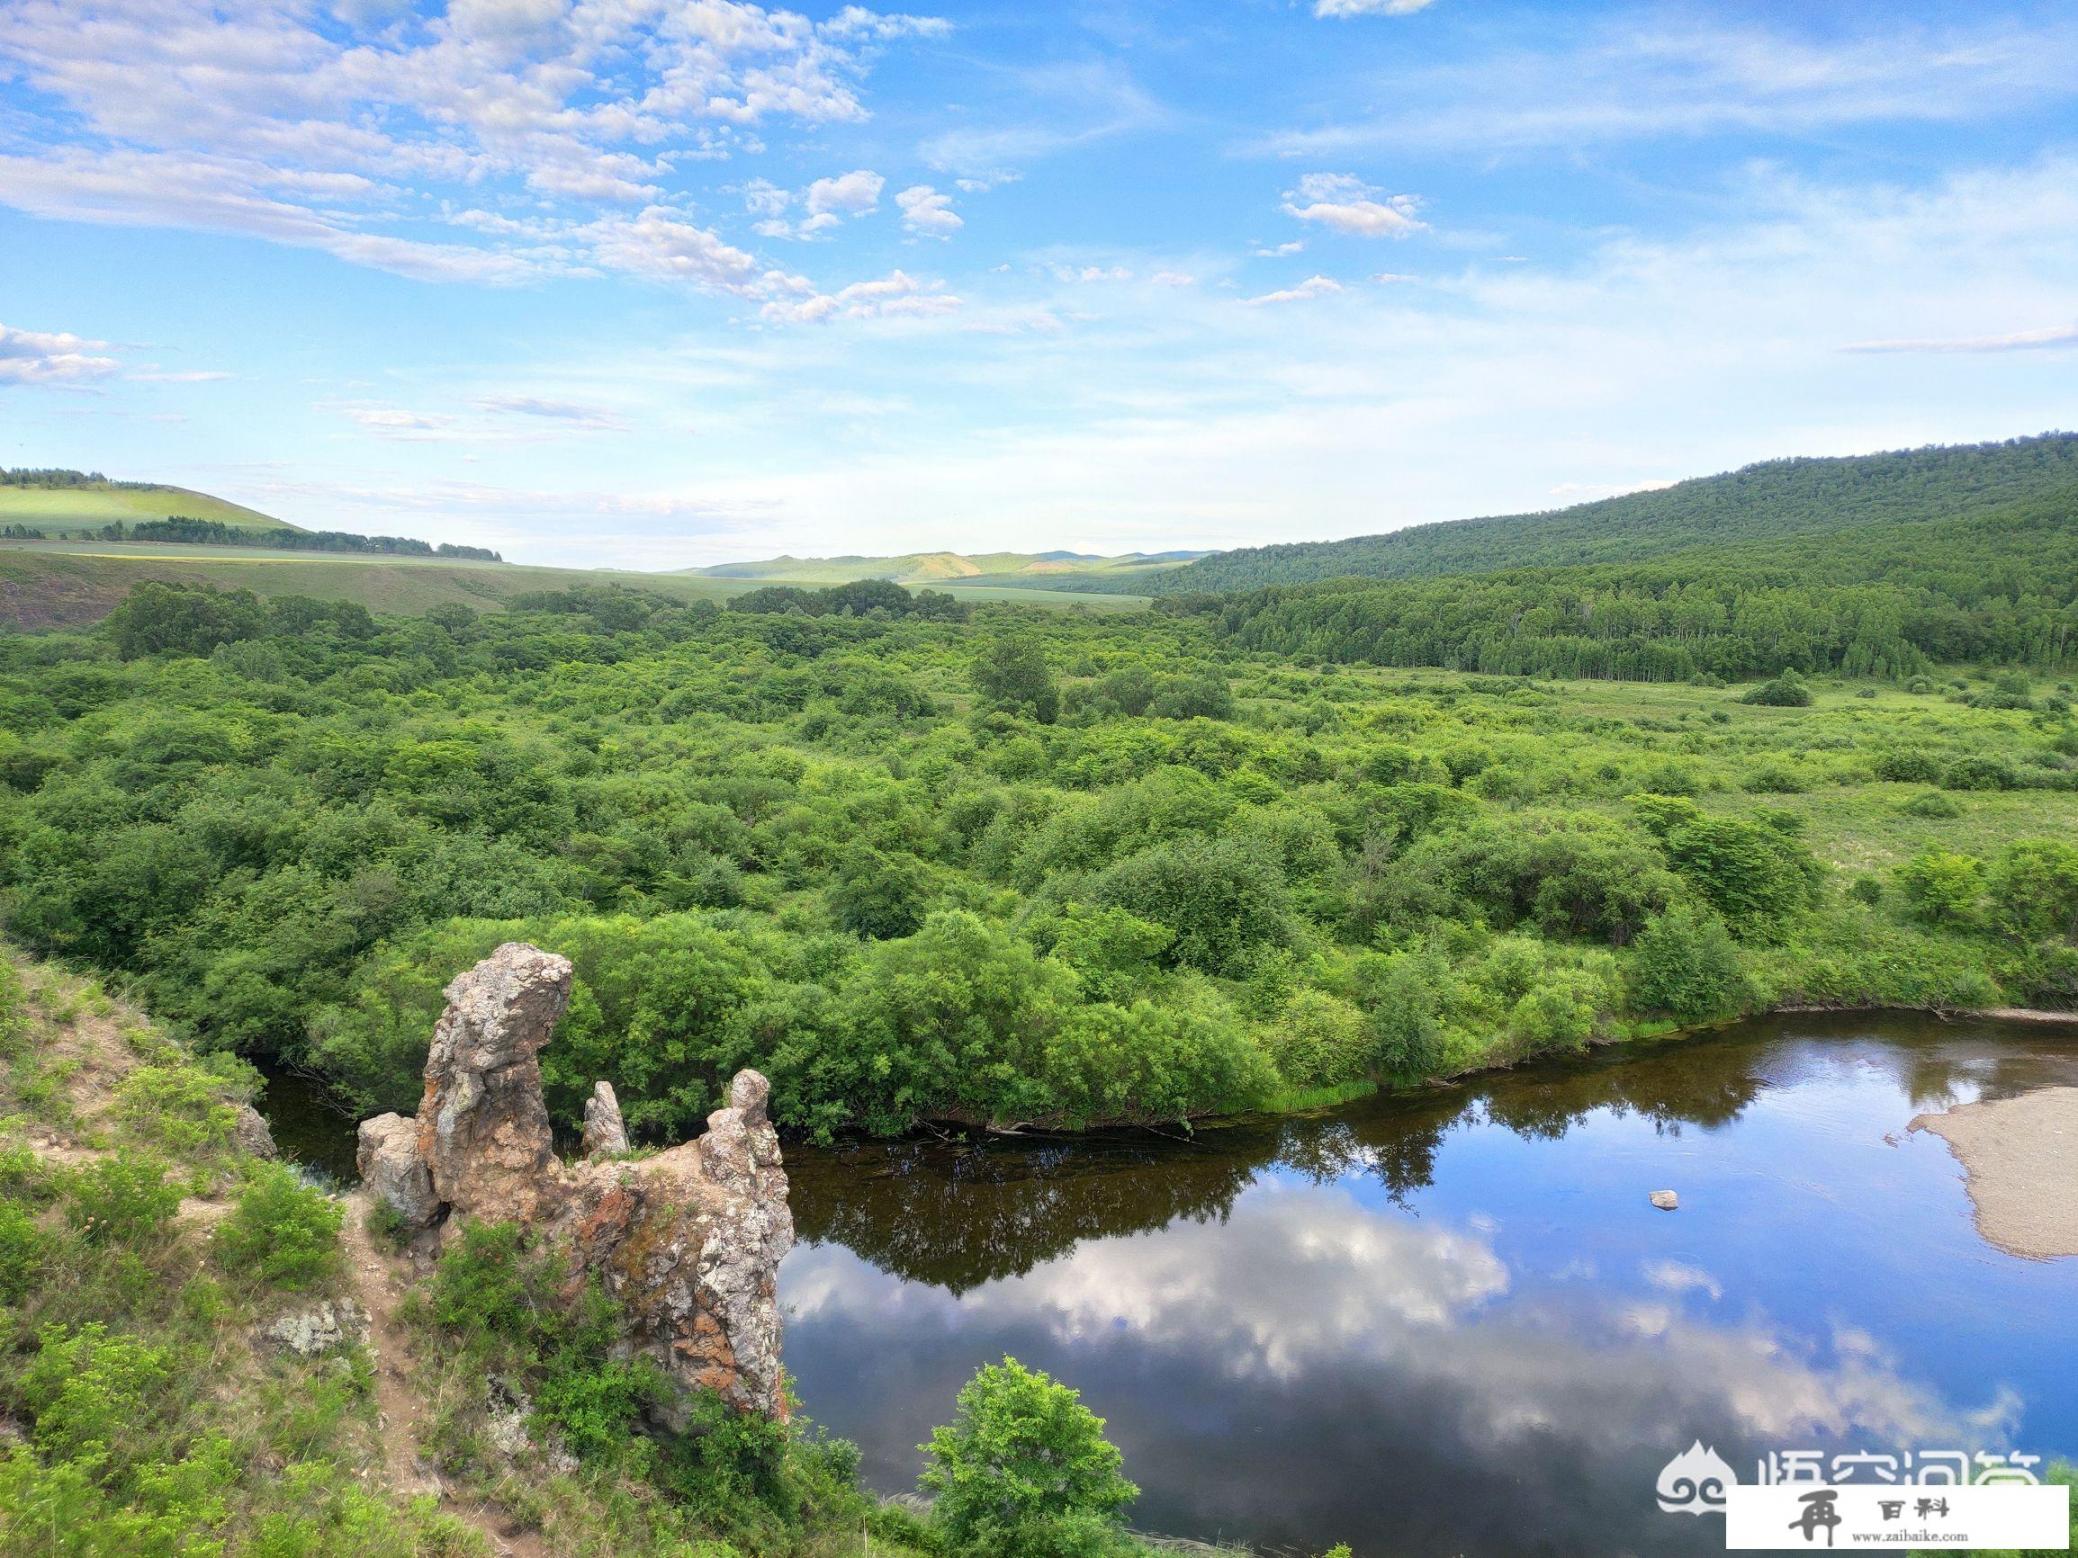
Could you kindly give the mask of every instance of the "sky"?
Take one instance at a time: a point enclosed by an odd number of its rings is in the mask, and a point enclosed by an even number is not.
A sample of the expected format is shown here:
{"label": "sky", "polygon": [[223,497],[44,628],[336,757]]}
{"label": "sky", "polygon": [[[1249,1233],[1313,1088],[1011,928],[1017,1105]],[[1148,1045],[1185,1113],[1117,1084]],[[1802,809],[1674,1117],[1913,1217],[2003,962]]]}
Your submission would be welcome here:
{"label": "sky", "polygon": [[0,465],[62,465],[201,488],[304,524],[494,546],[516,561],[664,569],[765,556],[1067,548],[1104,553],[1341,537],[1474,514],[1549,508],[1785,455],[1846,453],[2078,428],[2078,16],[2068,4],[1507,4],[1486,0],[1023,0],[905,12],[665,0],[0,0]]}

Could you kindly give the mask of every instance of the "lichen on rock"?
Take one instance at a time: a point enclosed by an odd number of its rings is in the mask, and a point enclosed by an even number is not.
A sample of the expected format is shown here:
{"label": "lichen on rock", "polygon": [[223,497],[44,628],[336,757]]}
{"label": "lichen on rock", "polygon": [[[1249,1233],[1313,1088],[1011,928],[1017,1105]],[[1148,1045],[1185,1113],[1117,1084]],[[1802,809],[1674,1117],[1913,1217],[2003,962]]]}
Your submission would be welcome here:
{"label": "lichen on rock", "polygon": [[585,1110],[585,1161],[566,1165],[556,1157],[537,1059],[568,1004],[572,970],[567,958],[510,942],[451,983],[427,1060],[424,1099],[416,1121],[390,1114],[361,1122],[359,1162],[367,1188],[413,1230],[439,1226],[452,1214],[519,1223],[566,1256],[573,1290],[594,1273],[624,1310],[627,1350],[654,1360],[681,1392],[659,1412],[669,1427],[686,1426],[693,1392],[710,1389],[736,1408],[785,1418],[775,1276],[794,1235],[779,1144],[767,1114],[768,1083],[754,1070],[736,1074],[727,1106],[710,1114],[705,1135],[642,1161],[612,1161],[628,1147],[612,1086],[601,1080]]}

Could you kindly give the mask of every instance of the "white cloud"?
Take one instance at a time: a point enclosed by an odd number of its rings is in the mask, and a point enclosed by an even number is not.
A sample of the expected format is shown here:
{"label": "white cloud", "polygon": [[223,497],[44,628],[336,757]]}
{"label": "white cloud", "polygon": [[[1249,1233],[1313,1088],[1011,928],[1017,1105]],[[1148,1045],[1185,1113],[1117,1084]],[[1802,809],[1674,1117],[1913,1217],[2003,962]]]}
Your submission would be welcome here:
{"label": "white cloud", "polygon": [[1315,275],[1293,287],[1272,292],[1244,300],[1248,306],[1272,305],[1312,300],[1341,293],[1346,290],[1341,283],[1322,275]]}
{"label": "white cloud", "polygon": [[121,368],[116,358],[101,354],[109,344],[62,332],[43,332],[14,329],[0,323],[0,384],[26,384],[76,386],[112,376]]}
{"label": "white cloud", "polygon": [[623,430],[627,424],[619,414],[608,408],[587,403],[524,395],[492,395],[479,397],[474,403],[479,410],[499,416],[512,416],[537,419],[578,430]]}
{"label": "white cloud", "polygon": [[857,320],[926,317],[950,313],[961,307],[961,299],[945,292],[942,281],[920,282],[898,268],[885,277],[851,284],[832,294],[819,294],[778,299],[764,304],[764,317],[782,323],[819,323],[841,318]]}
{"label": "white cloud", "polygon": [[1376,198],[1381,191],[1350,174],[1312,173],[1302,176],[1295,190],[1285,192],[1283,210],[1298,220],[1319,223],[1341,233],[1359,236],[1404,238],[1427,227],[1415,215],[1419,202],[1411,195],[1390,195],[1381,200]]}
{"label": "white cloud", "polygon": [[1343,19],[1367,15],[1405,16],[1426,9],[1434,0],[1316,0],[1313,14],[1317,17]]}
{"label": "white cloud", "polygon": [[2078,74],[2078,26],[2066,18],[2034,26],[1975,7],[1952,11],[1961,21],[1934,29],[1887,16],[1859,35],[1827,28],[1823,38],[1721,19],[1723,9],[1687,8],[1601,18],[1555,11],[1542,48],[1492,50],[1473,63],[1452,62],[1394,72],[1392,110],[1373,117],[1282,131],[1258,141],[1254,149],[1278,156],[1312,158],[1361,150],[1442,147],[1569,154],[1582,143],[1638,138],[1757,133],[1803,135],[1860,123],[1956,123],[2066,96]]}
{"label": "white cloud", "polygon": [[954,26],[949,20],[936,17],[896,13],[878,14],[856,5],[848,5],[821,27],[824,35],[835,38],[883,41],[905,37],[937,38],[950,35]]}
{"label": "white cloud", "polygon": [[905,228],[924,236],[947,238],[964,226],[964,220],[952,210],[951,196],[938,192],[930,185],[915,185],[898,192],[896,201],[902,212]]}
{"label": "white cloud", "polygon": [[2062,326],[1998,334],[1943,338],[1880,339],[1850,343],[1840,348],[1847,353],[1993,353],[2078,347],[2078,324]]}
{"label": "white cloud", "polygon": [[1277,245],[1259,245],[1251,251],[1257,258],[1279,258],[1292,256],[1304,251],[1305,241],[1301,239],[1294,239]]}
{"label": "white cloud", "polygon": [[1713,1275],[1701,1269],[1670,1260],[1658,1260],[1644,1264],[1643,1275],[1651,1285],[1663,1291],[1677,1295],[1688,1292],[1702,1292],[1713,1300],[1722,1299],[1724,1287]]}
{"label": "white cloud", "polygon": [[[457,0],[441,15],[414,21],[363,2],[336,7],[333,20],[302,0],[264,0],[231,8],[200,0],[0,0],[0,75],[59,106],[35,119],[43,144],[13,138],[0,162],[0,201],[49,218],[220,231],[308,248],[419,279],[506,283],[583,272],[600,261],[582,250],[586,225],[669,207],[675,165],[752,145],[766,121],[843,122],[864,117],[858,89],[873,57],[894,40],[942,35],[944,22],[848,7],[827,23],[737,0],[590,0]],[[418,203],[452,197],[483,244],[429,242],[406,227]],[[818,183],[810,217],[871,209],[878,177],[863,171]]]}
{"label": "white cloud", "polygon": [[804,202],[810,212],[816,214],[857,215],[875,210],[886,179],[876,172],[860,169],[840,175],[815,180],[806,191]]}
{"label": "white cloud", "polygon": [[1006,81],[1004,117],[992,125],[965,126],[929,137],[919,149],[932,168],[991,184],[1017,178],[1016,165],[1166,122],[1168,111],[1140,86],[1123,66],[1114,61],[1025,67],[1010,74]]}
{"label": "white cloud", "polygon": [[1153,274],[1149,279],[1153,285],[1169,287],[1187,287],[1195,285],[1197,278],[1188,273],[1164,269]]}

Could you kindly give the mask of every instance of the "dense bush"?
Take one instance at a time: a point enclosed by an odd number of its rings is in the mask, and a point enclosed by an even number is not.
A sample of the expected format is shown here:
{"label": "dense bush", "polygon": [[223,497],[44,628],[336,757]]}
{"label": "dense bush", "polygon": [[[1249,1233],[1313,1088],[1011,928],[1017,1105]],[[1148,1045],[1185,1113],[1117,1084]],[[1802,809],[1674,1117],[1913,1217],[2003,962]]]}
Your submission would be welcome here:
{"label": "dense bush", "polygon": [[310,1288],[339,1270],[338,1236],[344,1216],[342,1206],[318,1190],[302,1183],[292,1169],[278,1163],[255,1166],[230,1215],[214,1230],[213,1253],[227,1274],[293,1290]]}
{"label": "dense bush", "polygon": [[936,1429],[923,1448],[930,1460],[919,1485],[934,1498],[933,1515],[950,1553],[976,1558],[1088,1558],[1118,1550],[1122,1512],[1140,1490],[1121,1475],[1121,1453],[1103,1437],[1104,1422],[1084,1407],[1075,1391],[1007,1356],[1001,1364],[983,1366],[959,1393],[954,1423]]}
{"label": "dense bush", "polygon": [[1645,1010],[1665,1012],[1684,1022],[1701,1022],[1737,1013],[1751,999],[1751,988],[1743,971],[1739,950],[1720,918],[1689,905],[1676,905],[1647,924],[1637,940],[1630,978],[1636,1003]]}
{"label": "dense bush", "polygon": [[[1826,911],[1821,858],[1880,874],[1932,841],[1993,858],[2014,806],[2046,837],[2073,820],[2078,772],[2053,709],[1829,699],[1787,719],[1740,716],[1694,666],[1695,687],[1585,689],[1512,677],[1312,672],[1202,613],[1090,615],[979,605],[968,622],[900,606],[885,583],[713,610],[609,585],[540,592],[506,612],[363,621],[314,601],[255,602],[164,586],[144,591],[102,632],[0,641],[0,886],[11,930],[44,951],[114,971],[201,1045],[318,1069],[367,1110],[410,1107],[444,984],[502,939],[529,939],[570,954],[578,969],[570,1012],[544,1060],[552,1113],[570,1126],[595,1078],[611,1077],[642,1141],[692,1134],[739,1065],[765,1068],[787,1130],[904,1129],[920,1119],[1069,1123],[1186,1118],[1337,1080],[1429,1075],[1620,1031],[1646,998],[1627,955],[1628,995],[1592,957],[1683,906],[1715,915],[1770,976],[1920,987],[1909,957],[1866,954],[1857,938],[1997,933],[1977,977],[2039,988],[2056,978],[2038,926],[1987,913],[1957,930],[1929,931],[1902,893],[1866,901],[1874,927]],[[135,1083],[122,1108],[169,1154],[223,1143],[250,1076],[230,1071]],[[1864,788],[1867,770],[2026,787],[1944,819]],[[1320,1060],[1277,1027],[1285,1008],[1336,1017]],[[1793,812],[1737,805],[1745,783],[1798,799]],[[1597,595],[1593,623],[1614,628],[1641,605]],[[1532,963],[1551,977],[1536,993],[1516,977]],[[1768,670],[1827,659],[1777,653]]]}

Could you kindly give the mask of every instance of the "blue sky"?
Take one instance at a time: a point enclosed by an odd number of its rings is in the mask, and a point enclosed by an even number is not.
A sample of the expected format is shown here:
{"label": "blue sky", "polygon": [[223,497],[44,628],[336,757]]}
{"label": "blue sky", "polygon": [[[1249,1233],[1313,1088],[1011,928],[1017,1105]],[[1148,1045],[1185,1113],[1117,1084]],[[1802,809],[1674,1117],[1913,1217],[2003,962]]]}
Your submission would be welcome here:
{"label": "blue sky", "polygon": [[1548,507],[1770,457],[2015,435],[2078,424],[2078,26],[2068,5],[1503,5],[1480,0],[1281,0],[780,10],[708,0],[226,0],[0,0],[0,464],[64,464],[202,487],[305,523],[495,545],[519,560],[668,567],[774,554],[1069,547],[1108,552],[1345,536],[1477,513]]}

